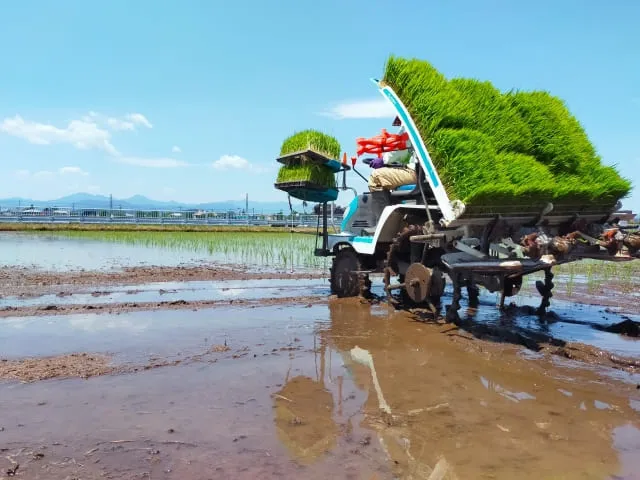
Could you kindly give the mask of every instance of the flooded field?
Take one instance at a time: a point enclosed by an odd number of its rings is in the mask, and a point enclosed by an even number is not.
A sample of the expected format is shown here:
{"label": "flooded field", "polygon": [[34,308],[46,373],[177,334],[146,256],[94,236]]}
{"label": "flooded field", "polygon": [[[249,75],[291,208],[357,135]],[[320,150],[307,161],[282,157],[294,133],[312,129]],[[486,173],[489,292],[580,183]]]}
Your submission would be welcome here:
{"label": "flooded field", "polygon": [[79,270],[101,270],[140,266],[172,266],[205,262],[211,262],[280,269],[318,268],[324,266],[324,261],[313,256],[316,237],[312,234],[236,232],[144,232],[63,231],[52,233],[48,232],[28,233],[0,233],[0,265],[26,267],[58,271]]}
{"label": "flooded field", "polygon": [[[586,265],[558,271],[550,315],[540,320],[531,310],[539,301],[529,283],[504,313],[495,308],[497,297],[483,291],[478,309],[462,305],[460,325],[446,324],[415,312],[398,312],[381,300],[331,299],[324,268],[304,259],[312,255],[314,236],[294,236],[300,251],[293,264],[271,260],[288,247],[289,235],[241,238],[236,245],[230,237],[211,233],[185,242],[169,234],[148,239],[73,233],[68,235],[1,235],[0,246],[0,381],[0,478],[48,479],[242,479],[246,478],[425,479],[640,479],[640,341],[632,329],[640,323],[638,265],[608,271]],[[373,278],[373,293],[382,296],[381,279]],[[273,253],[250,254],[254,244]],[[449,286],[443,304],[452,299]]]}

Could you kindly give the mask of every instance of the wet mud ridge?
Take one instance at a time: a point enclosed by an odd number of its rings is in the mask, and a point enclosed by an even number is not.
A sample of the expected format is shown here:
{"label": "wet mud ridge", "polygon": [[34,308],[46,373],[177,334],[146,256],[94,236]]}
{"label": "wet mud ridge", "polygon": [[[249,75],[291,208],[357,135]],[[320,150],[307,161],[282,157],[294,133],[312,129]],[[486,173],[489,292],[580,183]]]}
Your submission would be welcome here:
{"label": "wet mud ridge", "polygon": [[0,317],[19,317],[65,315],[88,313],[125,313],[138,311],[200,309],[235,305],[239,307],[255,308],[261,306],[280,305],[285,306],[290,305],[326,303],[326,299],[318,296],[297,296],[290,297],[259,299],[252,299],[208,300],[192,301],[180,300],[160,302],[127,302],[107,304],[61,305],[50,304],[42,306],[22,307],[0,307]]}
{"label": "wet mud ridge", "polygon": [[16,360],[0,359],[0,379],[17,380],[29,382],[54,378],[62,378],[77,377],[86,379],[94,376],[112,373],[117,370],[109,364],[111,358],[98,354],[74,353],[72,354],[40,358],[31,358]]}
{"label": "wet mud ridge", "polygon": [[287,279],[295,280],[325,278],[323,274],[315,273],[254,272],[245,267],[235,265],[223,266],[217,266],[138,267],[124,267],[116,271],[70,271],[56,272],[42,271],[25,267],[10,267],[0,268],[0,297],[17,295],[25,297],[51,293],[65,295],[87,287],[95,286],[99,287],[121,285],[132,285],[156,282],[174,282],[214,280],[242,280]]}

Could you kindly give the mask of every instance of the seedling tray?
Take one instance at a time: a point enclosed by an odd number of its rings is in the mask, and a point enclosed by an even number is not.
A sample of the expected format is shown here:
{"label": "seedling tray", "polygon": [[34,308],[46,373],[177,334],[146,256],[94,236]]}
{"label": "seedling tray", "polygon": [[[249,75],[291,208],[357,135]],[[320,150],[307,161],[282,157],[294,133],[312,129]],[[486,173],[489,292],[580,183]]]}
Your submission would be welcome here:
{"label": "seedling tray", "polygon": [[335,173],[345,170],[350,170],[350,166],[341,163],[336,160],[316,151],[310,149],[290,153],[277,158],[277,162],[287,165],[301,163],[304,161],[317,163],[328,167]]}
{"label": "seedling tray", "polygon": [[290,196],[307,202],[318,203],[331,202],[336,200],[338,196],[338,190],[335,188],[330,188],[307,181],[296,181],[294,182],[282,182],[274,184],[275,188],[287,192]]}

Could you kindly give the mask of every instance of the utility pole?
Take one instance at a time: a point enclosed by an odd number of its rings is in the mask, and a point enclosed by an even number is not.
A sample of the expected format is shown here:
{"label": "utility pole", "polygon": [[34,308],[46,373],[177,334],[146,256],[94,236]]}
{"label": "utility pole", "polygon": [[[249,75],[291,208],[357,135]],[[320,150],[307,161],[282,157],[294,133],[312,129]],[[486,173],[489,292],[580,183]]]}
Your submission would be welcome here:
{"label": "utility pole", "polygon": [[113,198],[111,193],[110,196],[110,214],[109,216],[110,220],[113,219]]}
{"label": "utility pole", "polygon": [[249,222],[249,218],[248,201],[248,193],[246,193],[245,202],[245,210],[247,221],[247,225]]}

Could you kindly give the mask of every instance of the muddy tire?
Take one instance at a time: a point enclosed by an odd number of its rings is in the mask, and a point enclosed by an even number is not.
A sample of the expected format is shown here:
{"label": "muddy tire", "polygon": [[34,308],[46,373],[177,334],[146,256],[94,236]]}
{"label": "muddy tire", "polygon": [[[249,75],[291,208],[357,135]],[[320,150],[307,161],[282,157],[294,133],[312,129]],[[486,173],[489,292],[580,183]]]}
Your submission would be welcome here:
{"label": "muddy tire", "polygon": [[357,272],[361,270],[361,263],[356,252],[349,248],[339,251],[334,258],[330,271],[330,283],[331,293],[339,298],[355,297],[364,294],[370,283],[367,278],[362,278]]}

